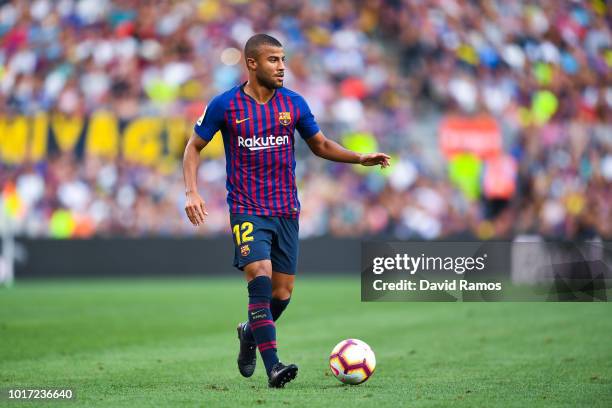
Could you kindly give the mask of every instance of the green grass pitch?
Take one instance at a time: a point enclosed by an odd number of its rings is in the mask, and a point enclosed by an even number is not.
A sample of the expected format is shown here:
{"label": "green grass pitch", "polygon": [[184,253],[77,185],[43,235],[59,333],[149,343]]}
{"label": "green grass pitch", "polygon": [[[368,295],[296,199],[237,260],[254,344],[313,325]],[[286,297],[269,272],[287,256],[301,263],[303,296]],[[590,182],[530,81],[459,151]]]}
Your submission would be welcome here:
{"label": "green grass pitch", "polygon": [[[291,304],[276,326],[281,360],[299,364],[299,377],[282,390],[268,390],[260,359],[255,376],[244,380],[237,371],[235,324],[246,316],[246,284],[239,280],[126,280],[18,283],[13,289],[0,289],[0,389],[38,387],[70,387],[77,397],[71,402],[49,402],[47,406],[121,406],[156,407],[161,406],[236,407],[266,406],[325,407],[431,407],[456,406],[465,407],[612,406],[612,304],[525,303],[361,303],[358,279],[325,278],[299,278]],[[343,386],[330,374],[326,358],[336,342],[353,336],[371,344],[379,362],[371,380],[359,386]],[[3,398],[0,406],[34,406],[26,402],[10,402]]]}

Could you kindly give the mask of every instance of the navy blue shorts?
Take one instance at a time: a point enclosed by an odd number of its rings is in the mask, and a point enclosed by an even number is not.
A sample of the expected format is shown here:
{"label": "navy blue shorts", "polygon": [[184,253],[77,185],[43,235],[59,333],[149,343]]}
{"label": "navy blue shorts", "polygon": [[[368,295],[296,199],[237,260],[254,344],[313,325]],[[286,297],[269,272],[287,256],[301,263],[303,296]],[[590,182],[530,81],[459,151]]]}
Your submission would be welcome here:
{"label": "navy blue shorts", "polygon": [[297,269],[298,249],[298,237],[299,225],[298,220],[280,217],[261,216],[241,214],[230,214],[230,219],[235,247],[234,266],[241,270],[250,263],[261,260],[271,259],[272,271],[294,275]]}

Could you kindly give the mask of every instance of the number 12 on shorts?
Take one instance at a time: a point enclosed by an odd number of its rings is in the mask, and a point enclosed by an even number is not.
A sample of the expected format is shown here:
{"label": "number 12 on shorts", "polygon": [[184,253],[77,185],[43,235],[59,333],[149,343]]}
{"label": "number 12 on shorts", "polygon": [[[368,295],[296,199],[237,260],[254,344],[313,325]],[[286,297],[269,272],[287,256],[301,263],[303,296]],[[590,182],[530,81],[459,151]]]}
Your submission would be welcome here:
{"label": "number 12 on shorts", "polygon": [[255,240],[251,235],[253,231],[253,224],[247,221],[240,224],[233,225],[233,233],[235,237],[236,243],[238,245],[242,245],[240,244],[247,242]]}

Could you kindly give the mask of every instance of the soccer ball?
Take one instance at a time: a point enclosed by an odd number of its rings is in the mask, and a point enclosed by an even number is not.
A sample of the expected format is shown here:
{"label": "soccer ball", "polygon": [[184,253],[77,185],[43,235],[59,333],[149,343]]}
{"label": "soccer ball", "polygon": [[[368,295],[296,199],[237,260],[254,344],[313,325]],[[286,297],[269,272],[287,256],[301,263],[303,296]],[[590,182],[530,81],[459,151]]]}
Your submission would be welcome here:
{"label": "soccer ball", "polygon": [[375,354],[368,344],[358,339],[346,339],[337,344],[332,351],[329,360],[331,370],[335,377],[343,383],[354,385],[360,384],[368,380],[375,370],[376,362]]}

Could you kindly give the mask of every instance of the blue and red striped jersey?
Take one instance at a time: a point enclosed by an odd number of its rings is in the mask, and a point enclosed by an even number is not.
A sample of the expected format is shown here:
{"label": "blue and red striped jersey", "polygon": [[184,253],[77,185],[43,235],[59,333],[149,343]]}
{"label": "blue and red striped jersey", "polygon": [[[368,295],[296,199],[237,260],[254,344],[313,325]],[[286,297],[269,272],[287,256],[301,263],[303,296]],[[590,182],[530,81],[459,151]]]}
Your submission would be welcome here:
{"label": "blue and red striped jersey", "polygon": [[221,131],[225,149],[227,179],[226,183],[228,204],[231,213],[297,218],[300,210],[295,177],[295,164],[294,135],[296,128],[303,139],[308,139],[318,132],[319,128],[304,98],[287,88],[277,88],[272,98],[265,104],[260,104],[244,92],[244,83],[212,99],[194,127],[195,134],[210,142],[217,131]]}

